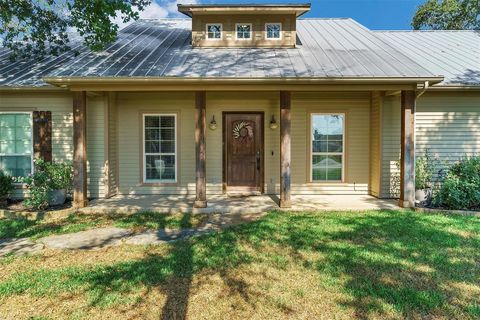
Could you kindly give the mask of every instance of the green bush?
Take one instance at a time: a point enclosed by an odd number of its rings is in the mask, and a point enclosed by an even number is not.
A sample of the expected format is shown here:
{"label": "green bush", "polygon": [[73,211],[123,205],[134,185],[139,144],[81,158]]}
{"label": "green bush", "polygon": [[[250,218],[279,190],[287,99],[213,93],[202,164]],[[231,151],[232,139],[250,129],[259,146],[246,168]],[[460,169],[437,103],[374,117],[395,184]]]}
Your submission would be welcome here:
{"label": "green bush", "polygon": [[10,176],[4,172],[5,171],[0,170],[0,199],[2,198],[6,198],[10,193],[10,192],[14,190],[14,182],[11,176]]}
{"label": "green bush", "polygon": [[435,161],[430,153],[427,150],[424,155],[416,158],[415,163],[415,186],[417,190],[424,189],[432,187],[432,180],[435,167]]}
{"label": "green bush", "polygon": [[26,184],[30,192],[29,196],[25,201],[25,205],[30,208],[38,210],[42,210],[47,208],[49,204],[49,193],[54,190],[64,189],[68,190],[71,189],[73,181],[73,166],[69,163],[57,163],[53,162],[51,163],[40,160],[35,160],[35,171],[33,175],[23,178],[22,182]]}
{"label": "green bush", "polygon": [[441,186],[435,197],[435,203],[440,206],[451,209],[464,210],[473,210],[480,209],[480,156],[465,158],[451,166],[448,170]]}

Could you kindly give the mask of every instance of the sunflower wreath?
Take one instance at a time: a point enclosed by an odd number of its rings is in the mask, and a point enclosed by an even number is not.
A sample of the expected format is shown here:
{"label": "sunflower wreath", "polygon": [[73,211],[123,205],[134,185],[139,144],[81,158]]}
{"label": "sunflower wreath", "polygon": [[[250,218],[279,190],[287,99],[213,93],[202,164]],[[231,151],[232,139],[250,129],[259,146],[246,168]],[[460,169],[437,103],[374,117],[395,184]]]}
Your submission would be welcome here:
{"label": "sunflower wreath", "polygon": [[233,133],[233,137],[240,143],[246,143],[250,140],[253,139],[253,128],[251,124],[245,121],[241,121],[234,126]]}

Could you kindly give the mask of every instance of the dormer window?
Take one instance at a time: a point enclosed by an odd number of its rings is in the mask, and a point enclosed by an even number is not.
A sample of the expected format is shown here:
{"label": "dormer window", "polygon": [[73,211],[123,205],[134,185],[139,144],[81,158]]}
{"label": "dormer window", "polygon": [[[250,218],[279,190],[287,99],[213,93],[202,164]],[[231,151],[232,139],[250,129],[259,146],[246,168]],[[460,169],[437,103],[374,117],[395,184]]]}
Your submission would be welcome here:
{"label": "dormer window", "polygon": [[251,40],[252,38],[252,24],[244,23],[238,23],[240,24],[236,24],[236,39],[239,40]]}
{"label": "dormer window", "polygon": [[282,28],[281,23],[267,23],[265,26],[266,35],[266,39],[271,40],[280,40],[281,38],[281,32]]}
{"label": "dormer window", "polygon": [[297,43],[296,31],[297,27],[297,18],[310,10],[310,4],[243,4],[178,4],[178,11],[192,18],[191,46],[197,48],[295,48]]}
{"label": "dormer window", "polygon": [[208,24],[206,25],[207,39],[212,40],[221,40],[222,38],[222,24]]}

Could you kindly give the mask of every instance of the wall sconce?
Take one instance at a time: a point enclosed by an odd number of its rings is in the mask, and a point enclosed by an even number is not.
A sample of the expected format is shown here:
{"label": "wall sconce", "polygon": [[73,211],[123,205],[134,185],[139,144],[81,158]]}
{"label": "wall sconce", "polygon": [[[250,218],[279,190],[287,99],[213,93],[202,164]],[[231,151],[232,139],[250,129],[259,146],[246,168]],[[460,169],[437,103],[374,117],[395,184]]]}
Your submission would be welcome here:
{"label": "wall sconce", "polygon": [[278,124],[275,119],[274,115],[273,114],[270,122],[270,129],[272,129],[273,130],[278,128]]}
{"label": "wall sconce", "polygon": [[215,119],[215,117],[213,114],[212,119],[209,124],[209,128],[212,130],[215,130],[217,127],[217,123]]}

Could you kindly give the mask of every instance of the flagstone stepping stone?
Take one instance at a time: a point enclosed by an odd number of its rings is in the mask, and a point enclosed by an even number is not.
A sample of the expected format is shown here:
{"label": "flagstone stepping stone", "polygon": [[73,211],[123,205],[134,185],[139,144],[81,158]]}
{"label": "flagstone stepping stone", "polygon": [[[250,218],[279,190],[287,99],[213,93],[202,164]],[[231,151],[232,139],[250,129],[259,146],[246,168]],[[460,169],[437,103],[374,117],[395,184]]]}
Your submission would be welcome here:
{"label": "flagstone stepping stone", "polygon": [[0,258],[4,257],[11,254],[17,256],[36,254],[40,252],[44,249],[44,245],[40,243],[36,243],[32,241],[28,238],[11,238],[7,239],[0,239]]}
{"label": "flagstone stepping stone", "polygon": [[47,248],[56,249],[68,249],[72,250],[79,249],[97,249],[109,246],[119,245],[122,241],[125,238],[132,234],[132,232],[126,229],[111,227],[107,227],[103,228],[100,228],[88,230],[70,234],[48,236],[40,239],[38,241],[44,244]]}
{"label": "flagstone stepping stone", "polygon": [[189,237],[208,233],[219,229],[212,227],[210,228],[205,228],[199,229],[191,228],[193,229],[170,230],[167,229],[163,230],[148,230],[131,236],[125,239],[125,243],[129,244],[142,245],[159,244],[179,240]]}

